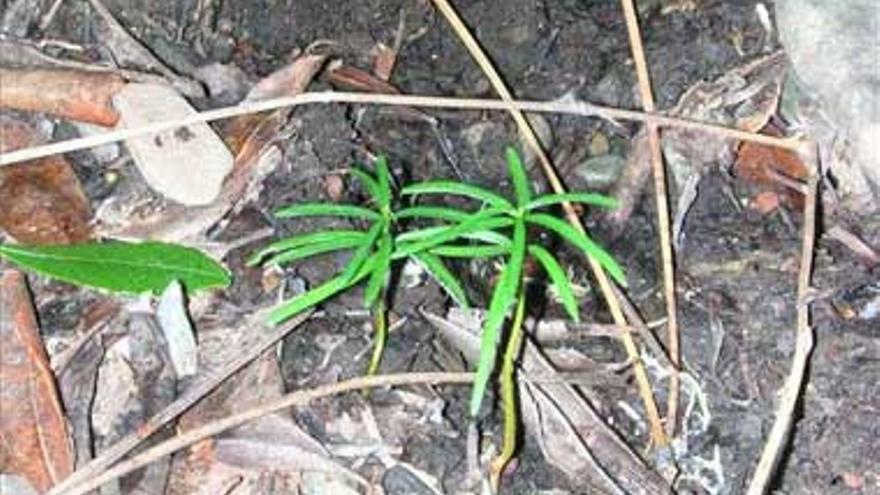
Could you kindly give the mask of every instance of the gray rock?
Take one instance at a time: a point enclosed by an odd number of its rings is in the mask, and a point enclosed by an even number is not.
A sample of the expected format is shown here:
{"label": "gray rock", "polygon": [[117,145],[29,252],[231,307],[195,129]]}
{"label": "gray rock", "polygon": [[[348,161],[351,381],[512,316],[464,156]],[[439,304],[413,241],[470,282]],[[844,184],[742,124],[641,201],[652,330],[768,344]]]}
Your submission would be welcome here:
{"label": "gray rock", "polygon": [[843,2],[820,0],[776,0],[776,18],[781,40],[792,62],[799,81],[808,92],[822,103],[824,111],[838,128],[842,136],[849,138],[852,161],[874,185],[875,191],[880,190],[880,48],[880,3],[876,0],[850,0]]}

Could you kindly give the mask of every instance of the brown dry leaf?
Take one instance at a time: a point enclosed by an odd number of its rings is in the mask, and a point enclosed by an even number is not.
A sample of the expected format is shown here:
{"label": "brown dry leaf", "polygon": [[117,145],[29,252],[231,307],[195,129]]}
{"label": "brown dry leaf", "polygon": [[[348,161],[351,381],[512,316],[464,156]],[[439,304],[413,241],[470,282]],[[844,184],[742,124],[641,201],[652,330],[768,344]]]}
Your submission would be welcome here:
{"label": "brown dry leaf", "polygon": [[397,50],[382,43],[378,43],[375,49],[376,51],[376,56],[373,65],[373,74],[382,81],[389,81],[395,65],[398,53]]}
{"label": "brown dry leaf", "polygon": [[49,113],[63,118],[106,126],[115,126],[120,116],[111,103],[111,97],[127,83],[119,76],[109,72],[103,72],[63,69],[0,69],[0,108],[10,108],[20,110]]}
{"label": "brown dry leaf", "polygon": [[[91,238],[91,228],[89,224],[91,216],[88,200],[82,190],[78,179],[63,156],[56,155],[36,160],[0,168],[0,227],[21,243],[32,244],[66,244],[82,242]],[[22,122],[5,119],[0,122],[0,152],[31,146],[40,141],[31,126]]]}
{"label": "brown dry leaf", "polygon": [[750,202],[750,207],[765,215],[776,211],[780,205],[780,197],[776,192],[770,191],[765,191],[756,195]]}
{"label": "brown dry leaf", "polygon": [[329,69],[328,80],[333,86],[348,90],[360,91],[372,93],[389,94],[398,94],[399,90],[395,86],[380,78],[358,68],[338,63]]}
{"label": "brown dry leaf", "polygon": [[70,475],[74,466],[73,451],[55,381],[40,335],[30,296],[24,277],[20,272],[10,270],[4,272],[0,278],[0,347],[3,351],[0,355],[0,445],[0,471],[23,475],[39,492],[45,492],[59,481]]}
{"label": "brown dry leaf", "polygon": [[[803,195],[799,189],[786,186],[791,181],[804,181],[808,175],[807,168],[799,156],[793,151],[747,142],[740,145],[733,169],[735,175],[742,179],[778,193],[778,202],[797,209],[801,209],[803,202]],[[779,136],[779,132],[771,126],[765,126],[762,133]],[[757,203],[761,201],[769,201],[768,197],[759,198],[766,190],[758,194],[753,201]],[[759,210],[767,212],[759,206]]]}

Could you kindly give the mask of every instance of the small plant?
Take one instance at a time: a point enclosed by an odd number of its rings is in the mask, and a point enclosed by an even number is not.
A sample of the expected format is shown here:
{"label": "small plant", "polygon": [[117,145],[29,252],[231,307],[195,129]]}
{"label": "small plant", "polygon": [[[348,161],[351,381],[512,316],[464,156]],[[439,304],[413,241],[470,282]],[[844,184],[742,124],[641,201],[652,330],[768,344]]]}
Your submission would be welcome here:
{"label": "small plant", "polygon": [[[527,176],[518,154],[508,147],[506,159],[514,188],[514,202],[481,187],[454,181],[430,181],[411,184],[395,195],[385,158],[376,159],[374,176],[358,168],[353,171],[371,197],[372,209],[353,205],[301,204],[284,208],[275,213],[280,217],[323,215],[349,217],[369,221],[367,230],[315,232],[280,241],[257,253],[251,263],[264,262],[277,265],[336,250],[355,249],[350,261],[341,274],[283,304],[272,313],[271,320],[278,323],[366,279],[364,305],[372,310],[376,336],[369,372],[376,371],[386,338],[385,299],[392,263],[407,258],[415,259],[436,279],[456,303],[466,307],[467,299],[459,282],[443,263],[442,258],[500,257],[504,265],[493,291],[482,332],[480,354],[470,404],[471,418],[477,418],[492,372],[495,368],[502,329],[511,309],[516,308],[500,374],[502,400],[505,412],[504,444],[501,453],[492,466],[493,483],[497,484],[501,469],[514,452],[517,422],[515,400],[514,363],[520,346],[526,301],[523,268],[527,255],[540,264],[555,287],[565,309],[572,319],[579,320],[578,307],[571,284],[556,257],[542,246],[527,242],[528,228],[537,227],[550,231],[595,259],[620,283],[625,283],[623,271],[611,255],[583,233],[543,210],[567,202],[575,202],[610,208],[617,203],[610,197],[590,193],[551,194],[533,197]],[[468,210],[437,206],[412,205],[398,209],[399,197],[416,199],[426,195],[456,195],[473,200],[477,206]],[[406,229],[404,222],[414,219],[429,220],[431,226]]]}

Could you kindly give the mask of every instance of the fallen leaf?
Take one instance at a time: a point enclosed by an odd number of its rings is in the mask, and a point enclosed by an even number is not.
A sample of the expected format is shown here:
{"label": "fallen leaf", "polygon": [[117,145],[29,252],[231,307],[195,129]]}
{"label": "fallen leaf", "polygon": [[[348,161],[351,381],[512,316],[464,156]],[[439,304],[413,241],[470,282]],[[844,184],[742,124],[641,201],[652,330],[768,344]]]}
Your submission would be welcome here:
{"label": "fallen leaf", "polygon": [[[733,167],[734,174],[741,179],[759,186],[764,190],[753,199],[753,203],[770,201],[770,196],[765,194],[769,189],[777,194],[778,203],[787,205],[798,210],[802,208],[804,197],[799,187],[799,183],[808,177],[808,170],[798,154],[792,151],[751,142],[745,142],[739,147]],[[762,128],[762,133],[779,137],[781,133],[773,126],[769,125]],[[764,211],[761,206],[771,207],[768,203],[758,206],[758,210],[765,213],[772,210]]]}
{"label": "fallen leaf", "polygon": [[[209,205],[219,195],[224,179],[233,168],[233,157],[226,145],[207,123],[196,123],[153,135],[129,138],[125,143],[136,165],[146,181],[156,192],[185,205]],[[114,95],[113,102],[120,113],[120,126],[124,128],[138,128],[160,121],[172,119],[184,119],[197,113],[187,101],[171,87],[157,84],[131,83]]]}
{"label": "fallen leaf", "polygon": [[375,48],[376,54],[373,65],[373,74],[382,81],[389,81],[395,65],[396,63],[398,52],[397,50],[382,43],[378,43]]}
{"label": "fallen leaf", "polygon": [[[67,244],[83,242],[91,239],[91,214],[88,201],[75,174],[63,156],[57,155],[0,168],[0,227],[20,242],[30,244]],[[26,123],[5,118],[0,123],[0,153],[34,145],[41,141],[32,127]]]}
{"label": "fallen leaf", "polygon": [[9,269],[0,276],[0,347],[3,351],[0,355],[0,445],[0,471],[24,476],[40,493],[44,492],[71,474],[74,466],[73,451],[55,381],[40,335],[30,296],[23,274]]}
{"label": "fallen leaf", "polygon": [[395,86],[380,78],[358,68],[338,63],[329,69],[328,80],[332,85],[343,89],[373,93],[388,94],[398,94],[399,90]]}
{"label": "fallen leaf", "polygon": [[119,119],[119,115],[111,103],[111,97],[127,83],[115,73],[65,69],[0,69],[0,79],[3,83],[0,87],[0,108],[4,108],[47,113],[68,119],[113,127]]}
{"label": "fallen leaf", "polygon": [[774,212],[780,207],[780,199],[778,193],[771,191],[765,191],[756,195],[750,202],[750,206],[764,215]]}

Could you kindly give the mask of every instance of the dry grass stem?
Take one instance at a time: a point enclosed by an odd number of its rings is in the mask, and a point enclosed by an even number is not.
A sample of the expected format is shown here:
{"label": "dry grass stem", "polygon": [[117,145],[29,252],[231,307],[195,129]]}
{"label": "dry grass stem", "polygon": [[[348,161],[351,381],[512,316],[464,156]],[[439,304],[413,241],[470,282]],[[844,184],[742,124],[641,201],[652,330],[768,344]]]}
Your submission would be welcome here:
{"label": "dry grass stem", "polygon": [[473,110],[514,110],[544,113],[557,113],[609,119],[654,123],[662,127],[673,127],[697,130],[725,138],[753,142],[793,150],[800,150],[805,142],[794,138],[783,138],[751,133],[736,129],[669,116],[601,106],[579,101],[506,101],[490,99],[388,94],[374,94],[326,91],[305,93],[296,96],[275,98],[215,109],[194,114],[184,119],[167,120],[136,128],[115,130],[103,133],[0,154],[0,167],[56,154],[75,151],[146,135],[154,134],[198,123],[222,120],[248,114],[304,105],[339,103]]}
{"label": "dry grass stem", "polygon": [[[672,365],[670,372],[669,392],[667,402],[666,433],[670,438],[675,435],[678,413],[680,355],[675,284],[674,262],[670,232],[669,206],[664,165],[659,130],[656,124],[648,122],[647,131],[654,182],[662,267],[667,319],[667,341],[669,357]],[[621,0],[624,13],[643,106],[646,112],[655,113],[654,98],[633,0]]]}
{"label": "dry grass stem", "polygon": [[782,388],[774,422],[747,491],[745,495],[761,495],[766,494],[783,453],[787,448],[794,423],[795,410],[799,401],[804,384],[814,341],[810,320],[810,306],[811,282],[816,232],[816,212],[818,200],[818,184],[819,170],[817,162],[818,151],[814,149],[812,156],[803,161],[811,166],[807,195],[805,199],[802,234],[802,247],[798,281],[796,343],[791,369]]}

